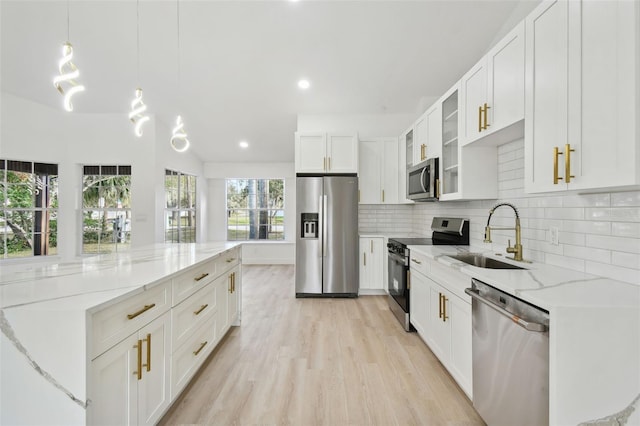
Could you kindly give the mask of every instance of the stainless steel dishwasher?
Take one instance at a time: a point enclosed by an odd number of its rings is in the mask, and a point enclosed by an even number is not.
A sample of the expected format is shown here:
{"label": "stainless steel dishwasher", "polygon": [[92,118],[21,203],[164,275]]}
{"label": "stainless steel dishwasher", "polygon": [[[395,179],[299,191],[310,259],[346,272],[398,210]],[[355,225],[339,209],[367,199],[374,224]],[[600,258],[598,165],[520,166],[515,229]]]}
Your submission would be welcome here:
{"label": "stainless steel dishwasher", "polygon": [[471,287],[464,291],[472,297],[472,328],[473,406],[489,426],[509,425],[534,426],[549,425],[549,313],[541,309],[473,278]]}

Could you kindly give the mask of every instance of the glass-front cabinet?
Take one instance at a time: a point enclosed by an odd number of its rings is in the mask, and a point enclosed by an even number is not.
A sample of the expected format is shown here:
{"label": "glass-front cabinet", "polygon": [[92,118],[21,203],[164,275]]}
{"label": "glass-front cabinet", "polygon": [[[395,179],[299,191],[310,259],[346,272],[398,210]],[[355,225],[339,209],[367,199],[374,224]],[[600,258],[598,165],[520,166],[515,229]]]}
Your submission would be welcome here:
{"label": "glass-front cabinet", "polygon": [[459,167],[460,161],[458,136],[459,132],[458,95],[459,91],[457,85],[442,97],[442,145],[441,162],[440,166],[441,170],[441,184],[440,195],[445,197],[449,194],[459,193]]}

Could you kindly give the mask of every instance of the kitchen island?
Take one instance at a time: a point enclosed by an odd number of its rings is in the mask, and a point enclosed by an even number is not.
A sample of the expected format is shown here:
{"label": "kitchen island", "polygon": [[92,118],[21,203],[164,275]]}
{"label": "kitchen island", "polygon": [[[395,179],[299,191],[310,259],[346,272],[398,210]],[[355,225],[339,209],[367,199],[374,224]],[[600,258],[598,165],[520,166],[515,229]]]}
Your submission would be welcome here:
{"label": "kitchen island", "polygon": [[3,265],[0,275],[1,379],[1,424],[156,423],[230,327],[240,322],[241,254],[238,243],[219,242],[199,244],[158,244],[129,251],[80,259],[68,262],[45,261]]}
{"label": "kitchen island", "polygon": [[[551,425],[565,425],[590,424],[598,419],[619,420],[621,424],[640,425],[640,286],[544,264],[510,261],[485,250],[464,246],[410,246],[411,253],[419,253],[431,260],[434,270],[459,272],[470,278],[466,281],[456,282],[450,291],[460,297],[470,300],[463,290],[471,286],[472,277],[548,311],[550,316],[549,337],[549,413]],[[486,256],[517,265],[526,269],[492,269],[477,267],[449,257],[463,252],[481,253]]]}

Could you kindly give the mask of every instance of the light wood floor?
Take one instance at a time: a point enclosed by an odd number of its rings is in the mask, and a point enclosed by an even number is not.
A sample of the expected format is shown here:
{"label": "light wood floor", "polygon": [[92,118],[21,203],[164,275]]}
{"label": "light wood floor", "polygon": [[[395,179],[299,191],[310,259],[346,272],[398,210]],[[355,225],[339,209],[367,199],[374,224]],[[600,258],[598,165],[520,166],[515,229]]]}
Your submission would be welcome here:
{"label": "light wood floor", "polygon": [[295,299],[294,271],[291,265],[275,266],[243,266],[243,312],[242,325],[231,330],[161,422],[162,425],[184,424],[231,425],[268,424],[301,425],[484,425],[470,402],[417,334],[404,332],[387,307],[387,298],[382,296],[364,296],[357,299]]}

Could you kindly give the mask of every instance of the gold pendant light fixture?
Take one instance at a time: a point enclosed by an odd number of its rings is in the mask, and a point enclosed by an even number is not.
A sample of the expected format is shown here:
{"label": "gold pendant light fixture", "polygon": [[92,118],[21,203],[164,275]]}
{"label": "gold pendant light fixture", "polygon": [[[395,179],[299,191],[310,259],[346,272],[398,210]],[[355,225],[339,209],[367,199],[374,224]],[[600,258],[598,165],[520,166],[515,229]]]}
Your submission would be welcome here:
{"label": "gold pendant light fixture", "polygon": [[62,57],[58,64],[59,76],[54,77],[53,82],[54,86],[64,97],[63,103],[65,110],[70,112],[73,111],[73,106],[71,102],[71,99],[74,94],[84,91],[86,88],[75,80],[79,77],[79,71],[75,64],[72,62],[73,56],[73,48],[69,40],[69,0],[67,2],[67,40],[62,47]]}
{"label": "gold pendant light fixture", "polygon": [[[176,123],[173,129],[171,138],[170,139],[170,143],[173,149],[178,152],[184,152],[188,149],[190,145],[181,115],[178,115],[176,119]],[[178,73],[178,103],[180,103],[180,99],[181,89],[180,91],[181,79],[180,54],[180,11],[179,0],[176,0],[177,8],[177,63]]]}
{"label": "gold pendant light fixture", "polygon": [[[142,99],[143,93],[142,88],[138,87],[135,91],[135,96],[131,103],[131,109],[129,116],[130,121],[135,125],[134,132],[137,137],[141,137],[143,134],[142,127],[150,118],[146,113],[147,108]],[[139,0],[136,0],[136,37],[137,41],[136,48],[137,72],[138,83],[140,79],[140,51],[139,44],[140,46],[139,37]]]}

